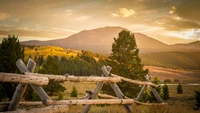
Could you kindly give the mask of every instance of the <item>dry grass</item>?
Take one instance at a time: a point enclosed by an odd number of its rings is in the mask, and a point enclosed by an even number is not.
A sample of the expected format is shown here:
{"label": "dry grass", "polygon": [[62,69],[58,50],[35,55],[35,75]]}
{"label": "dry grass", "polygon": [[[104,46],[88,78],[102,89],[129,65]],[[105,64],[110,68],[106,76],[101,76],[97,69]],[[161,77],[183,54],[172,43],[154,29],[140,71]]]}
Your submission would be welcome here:
{"label": "dry grass", "polygon": [[[194,90],[199,90],[200,92],[200,86],[191,86],[183,85],[183,94],[177,94],[176,89],[177,86],[169,86],[170,99],[165,102],[168,102],[169,104],[170,105],[154,106],[135,105],[132,105],[132,107],[133,113],[199,113],[199,111],[194,111],[193,108],[195,105],[194,94]],[[78,99],[70,97],[70,93],[72,89],[73,85],[74,86],[77,88],[78,92],[78,98],[81,98],[85,96],[85,90],[89,90],[93,91],[96,86],[96,84],[94,83],[77,83],[65,82],[64,85],[67,89],[64,93],[64,99]],[[126,113],[126,111],[123,107],[122,105],[111,105],[103,106],[97,105],[99,106],[93,105],[90,110],[89,113]],[[81,113],[83,106],[81,105],[70,105],[69,109],[69,113]]]}

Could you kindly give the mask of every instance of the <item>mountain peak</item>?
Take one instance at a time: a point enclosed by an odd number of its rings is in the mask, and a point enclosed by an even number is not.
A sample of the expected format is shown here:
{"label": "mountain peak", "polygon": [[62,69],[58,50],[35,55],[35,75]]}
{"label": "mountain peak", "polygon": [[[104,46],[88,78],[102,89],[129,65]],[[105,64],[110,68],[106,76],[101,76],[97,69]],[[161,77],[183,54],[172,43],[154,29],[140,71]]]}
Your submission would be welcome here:
{"label": "mountain peak", "polygon": [[[105,26],[107,27],[98,28],[90,30],[85,30],[78,33],[72,35],[68,37],[63,39],[59,39],[47,41],[33,42],[35,41],[26,42],[22,42],[23,44],[36,45],[47,45],[58,46],[66,49],[68,48],[78,50],[91,50],[89,51],[100,53],[107,54],[111,53],[112,45],[112,44],[114,41],[114,37],[118,37],[119,32],[120,32],[125,29],[128,30],[125,28],[123,28],[119,26]],[[140,50],[140,53],[153,52],[167,51],[171,51],[173,49],[168,45],[163,43],[146,35],[139,33],[134,33],[137,45]],[[191,45],[196,45],[195,47],[200,44],[200,41],[196,41],[198,42],[191,43]]]}

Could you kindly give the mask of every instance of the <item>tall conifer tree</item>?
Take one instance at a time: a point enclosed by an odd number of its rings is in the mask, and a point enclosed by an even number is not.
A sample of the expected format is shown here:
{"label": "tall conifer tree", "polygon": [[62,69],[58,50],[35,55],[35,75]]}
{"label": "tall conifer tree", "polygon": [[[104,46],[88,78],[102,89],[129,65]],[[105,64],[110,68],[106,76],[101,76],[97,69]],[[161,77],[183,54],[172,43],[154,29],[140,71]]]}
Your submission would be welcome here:
{"label": "tall conifer tree", "polygon": [[[17,36],[8,35],[8,37],[7,38],[3,38],[2,43],[0,45],[0,72],[14,73],[18,73],[19,72],[16,66],[16,62],[19,58],[20,59],[24,60],[24,49],[21,44],[20,44]],[[4,83],[0,82],[0,101],[3,101],[1,100],[7,98],[11,99],[17,85],[16,83]]]}
{"label": "tall conifer tree", "polygon": [[[142,65],[141,60],[139,57],[139,50],[137,47],[134,35],[130,31],[124,30],[119,33],[117,38],[114,38],[114,42],[112,45],[112,53],[110,57],[109,56],[110,60],[108,61],[110,66],[112,67],[112,73],[114,73],[124,77],[136,80],[145,80],[145,76],[148,72],[147,68],[145,71],[143,68],[143,63]],[[118,84],[120,88],[125,95],[131,97],[135,97],[139,91],[140,90],[137,85],[134,85],[130,83],[124,82],[122,82]],[[103,90],[106,89],[108,92],[108,89],[104,87]],[[111,90],[110,88],[109,90]]]}

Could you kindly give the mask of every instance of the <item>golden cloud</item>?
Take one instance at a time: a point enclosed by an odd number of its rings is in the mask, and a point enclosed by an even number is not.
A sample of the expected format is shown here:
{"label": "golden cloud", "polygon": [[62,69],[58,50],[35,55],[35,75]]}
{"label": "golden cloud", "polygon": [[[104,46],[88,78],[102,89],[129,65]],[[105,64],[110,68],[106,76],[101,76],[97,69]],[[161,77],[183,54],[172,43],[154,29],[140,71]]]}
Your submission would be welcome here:
{"label": "golden cloud", "polygon": [[135,10],[131,9],[121,8],[119,10],[114,13],[112,13],[113,18],[114,17],[118,17],[121,16],[125,18],[132,16],[136,14]]}
{"label": "golden cloud", "polygon": [[171,11],[170,9],[169,14],[174,14],[176,12],[177,8],[174,6],[172,6]]}

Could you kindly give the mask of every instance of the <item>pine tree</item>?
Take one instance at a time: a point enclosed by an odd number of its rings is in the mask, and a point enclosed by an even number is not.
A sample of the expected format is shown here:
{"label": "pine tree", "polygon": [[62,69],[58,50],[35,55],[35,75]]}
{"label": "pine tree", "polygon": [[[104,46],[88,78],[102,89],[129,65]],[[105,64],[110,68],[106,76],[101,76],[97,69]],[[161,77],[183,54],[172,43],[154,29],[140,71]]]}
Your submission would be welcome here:
{"label": "pine tree", "polygon": [[[60,73],[60,72],[56,63],[53,57],[52,56],[48,56],[47,59],[42,66],[43,67],[40,71],[39,69],[39,73],[46,74],[50,74],[59,75]],[[66,88],[62,86],[61,82],[62,84],[64,81],[62,82],[53,80],[49,80],[49,84],[48,85],[43,87],[45,91],[46,91],[49,96],[50,94],[50,96],[54,94],[58,94],[59,92],[63,92]]]}
{"label": "pine tree", "polygon": [[163,87],[163,99],[165,100],[169,99],[169,93],[168,86],[165,84]]}
{"label": "pine tree", "polygon": [[[112,53],[108,62],[108,66],[109,64],[112,68],[112,73],[131,79],[138,80],[145,80],[145,77],[144,77],[148,72],[148,70],[144,70],[142,65],[141,60],[139,56],[139,50],[137,47],[135,39],[134,34],[131,34],[131,32],[126,30],[124,30],[119,33],[117,38],[114,38],[114,42],[112,45]],[[118,85],[122,91],[125,95],[131,97],[135,97],[139,91],[140,90],[138,85],[134,85],[130,83],[124,82],[122,82],[118,84]],[[112,94],[112,92],[109,92],[113,89],[108,89],[108,86],[104,86],[103,89],[104,91],[105,89],[108,94]],[[126,89],[129,88],[129,90]]]}
{"label": "pine tree", "polygon": [[[24,60],[24,48],[19,42],[18,37],[9,35],[8,36],[7,38],[3,38],[2,43],[0,45],[0,72],[15,73],[19,73],[19,71],[16,66],[16,62],[19,58],[20,59]],[[15,90],[15,89],[17,85],[16,83],[6,83],[0,82],[0,101],[3,101],[1,100],[7,98],[11,99]]]}
{"label": "pine tree", "polygon": [[183,91],[182,86],[179,82],[179,85],[177,87],[177,92],[178,94],[182,94]]}
{"label": "pine tree", "polygon": [[77,97],[78,93],[76,87],[74,85],[71,92],[71,97]]}
{"label": "pine tree", "polygon": [[63,100],[63,93],[61,92],[59,92],[58,96],[58,100]]}

